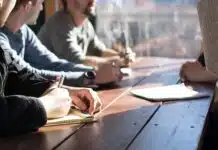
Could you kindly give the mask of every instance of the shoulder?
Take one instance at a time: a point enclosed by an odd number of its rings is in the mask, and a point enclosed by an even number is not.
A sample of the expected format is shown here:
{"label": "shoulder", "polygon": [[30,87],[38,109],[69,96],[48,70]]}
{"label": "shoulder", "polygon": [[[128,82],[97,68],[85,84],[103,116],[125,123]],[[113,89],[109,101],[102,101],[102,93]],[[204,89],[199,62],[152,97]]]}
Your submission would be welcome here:
{"label": "shoulder", "polygon": [[7,29],[8,28],[2,27],[4,28],[0,28],[0,38],[1,42],[4,41],[9,41],[9,39],[11,36],[10,30],[9,32]]}
{"label": "shoulder", "polygon": [[92,24],[88,19],[85,26],[87,27],[85,27],[87,31],[88,32],[90,37],[94,37],[95,36],[95,32],[94,28]]}
{"label": "shoulder", "polygon": [[71,20],[69,15],[68,12],[66,12],[62,10],[61,10],[57,12],[52,16],[45,22],[44,26],[48,28],[61,27],[65,27],[70,24],[71,24]]}
{"label": "shoulder", "polygon": [[65,34],[74,29],[74,25],[72,24],[71,19],[68,13],[62,10],[61,10],[57,12],[47,20],[40,30],[38,34],[40,36],[44,36],[46,34],[53,35],[54,32],[56,36],[58,34]]}
{"label": "shoulder", "polygon": [[28,25],[24,24],[20,29],[20,31],[22,35],[24,38],[28,38],[36,36],[34,32]]}
{"label": "shoulder", "polygon": [[24,24],[20,29],[21,34],[25,35],[29,34],[27,35],[35,34],[32,30],[28,25]]}
{"label": "shoulder", "polygon": [[87,19],[86,25],[88,29],[89,30],[93,32],[95,31],[93,26],[91,22],[88,20]]}

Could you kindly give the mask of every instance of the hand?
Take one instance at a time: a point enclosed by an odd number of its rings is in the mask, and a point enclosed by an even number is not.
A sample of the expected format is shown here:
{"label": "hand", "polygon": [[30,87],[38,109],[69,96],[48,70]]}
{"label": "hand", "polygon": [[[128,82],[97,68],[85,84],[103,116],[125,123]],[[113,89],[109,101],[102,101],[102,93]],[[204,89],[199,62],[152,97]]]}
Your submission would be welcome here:
{"label": "hand", "polygon": [[127,67],[129,67],[131,63],[135,61],[136,55],[131,49],[131,48],[128,47],[125,51],[125,53],[121,54],[122,66]]}
{"label": "hand", "polygon": [[180,70],[180,76],[183,80],[187,81],[198,82],[208,82],[212,81],[216,79],[216,77],[211,74],[211,73],[207,71],[205,67],[204,67],[197,61],[193,62],[187,62],[184,64],[182,66]]}
{"label": "hand", "polygon": [[67,115],[71,107],[71,98],[69,94],[68,90],[61,88],[55,88],[49,91],[39,98],[39,99],[42,103],[46,111],[47,117],[48,118],[58,118],[63,117]]}
{"label": "hand", "polygon": [[96,92],[89,88],[77,88],[73,89],[68,89],[71,97],[73,106],[78,109],[83,111],[87,111],[90,115],[92,115],[96,112],[100,111],[102,103]]}
{"label": "hand", "polygon": [[119,62],[115,61],[113,62],[111,62],[103,64],[100,66],[99,67],[96,72],[96,77],[95,82],[97,85],[102,84],[115,83],[120,81],[123,77],[123,75],[120,69],[120,65]]}

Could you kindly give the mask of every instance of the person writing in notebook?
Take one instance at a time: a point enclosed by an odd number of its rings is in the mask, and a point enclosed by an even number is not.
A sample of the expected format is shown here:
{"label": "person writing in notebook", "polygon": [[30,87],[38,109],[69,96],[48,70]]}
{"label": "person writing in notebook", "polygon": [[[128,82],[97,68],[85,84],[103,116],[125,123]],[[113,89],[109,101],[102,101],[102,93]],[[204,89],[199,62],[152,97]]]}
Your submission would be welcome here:
{"label": "person writing in notebook", "polygon": [[[103,63],[102,65],[95,69],[90,66],[86,66],[82,64],[76,64],[66,60],[58,57],[47,49],[40,41],[35,34],[26,24],[33,24],[36,22],[38,15],[43,8],[43,0],[17,0],[15,6],[7,20],[5,24],[0,30],[0,45],[3,50],[7,51],[13,55],[16,62],[25,67],[31,72],[36,73],[45,77],[49,79],[54,79],[58,76],[65,76],[65,84],[72,86],[81,86],[79,87],[87,86],[91,84],[97,85],[118,82],[122,79],[122,74],[119,68],[119,65],[114,62]],[[94,77],[86,76],[91,74],[90,72],[95,75]]]}
{"label": "person writing in notebook", "polygon": [[[184,81],[197,82],[201,82],[216,83],[216,82],[218,78],[214,75],[208,71],[206,70],[204,56],[203,50],[202,51],[201,49],[201,53],[197,60],[192,62],[192,61],[185,62],[182,66],[180,70],[180,76]],[[203,48],[201,44],[202,49],[204,49]]]}
{"label": "person writing in notebook", "polygon": [[[0,121],[1,119],[0,128],[0,136],[5,136],[21,134],[37,130],[39,128],[45,124],[48,118],[59,117],[67,114],[67,111],[62,111],[66,108],[66,103],[72,105],[81,110],[86,111],[91,114],[100,109],[101,102],[96,92],[90,89],[85,88],[81,88],[67,87],[62,88],[62,86],[57,87],[57,83],[59,83],[59,79],[56,81],[46,79],[36,74],[30,72],[25,68],[15,61],[12,55],[8,51],[4,51],[0,45]],[[0,0],[0,28],[4,25],[6,19],[10,12],[13,8],[17,0]],[[47,103],[50,102],[56,101],[55,102],[59,101],[58,105],[55,103]],[[59,112],[54,115],[53,111],[54,112]]]}
{"label": "person writing in notebook", "polygon": [[58,56],[68,60],[68,61],[76,63],[82,63],[88,65],[94,66],[98,66],[103,63],[113,61],[117,61],[123,66],[129,66],[131,62],[133,62],[135,58],[135,53],[132,52],[132,50],[124,45],[124,49],[119,49],[120,51],[108,48],[105,45],[97,36],[92,25],[88,19],[88,16],[95,13],[95,0],[62,0],[63,5],[63,9],[57,12],[50,18],[46,22],[39,31],[38,36],[42,43],[47,46],[49,50],[50,50]]}

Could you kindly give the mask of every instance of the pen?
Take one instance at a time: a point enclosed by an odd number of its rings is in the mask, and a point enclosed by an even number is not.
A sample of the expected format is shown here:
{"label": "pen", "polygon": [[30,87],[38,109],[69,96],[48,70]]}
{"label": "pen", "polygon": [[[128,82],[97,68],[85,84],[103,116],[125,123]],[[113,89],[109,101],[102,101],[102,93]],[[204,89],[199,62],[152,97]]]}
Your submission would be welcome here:
{"label": "pen", "polygon": [[123,55],[124,55],[125,65],[128,65],[129,63],[129,59],[127,57],[128,54],[127,49],[129,45],[128,46],[128,42],[126,32],[123,31],[122,36],[121,34],[122,38],[122,44],[124,48]]}
{"label": "pen", "polygon": [[184,82],[183,78],[179,78],[177,82],[176,83],[176,84],[183,83]]}
{"label": "pen", "polygon": [[181,78],[179,78],[176,83],[177,84],[181,83],[182,79],[181,81]]}
{"label": "pen", "polygon": [[64,76],[61,76],[58,84],[58,88],[62,87],[64,80]]}

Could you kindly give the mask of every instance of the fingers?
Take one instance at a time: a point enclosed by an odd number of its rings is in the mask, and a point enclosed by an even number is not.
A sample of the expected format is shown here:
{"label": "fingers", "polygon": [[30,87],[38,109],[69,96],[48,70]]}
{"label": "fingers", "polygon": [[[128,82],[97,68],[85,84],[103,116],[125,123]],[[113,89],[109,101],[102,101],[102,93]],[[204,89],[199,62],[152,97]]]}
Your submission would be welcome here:
{"label": "fingers", "polygon": [[112,64],[112,73],[114,77],[116,82],[117,82],[121,80],[122,80],[122,79],[124,75],[121,71],[120,66],[121,65],[114,62]]}
{"label": "fingers", "polygon": [[90,92],[86,95],[89,96],[90,104],[89,111],[88,109],[89,114],[93,115],[94,113],[100,110],[102,103],[101,105],[101,101],[96,92],[91,89],[87,92]]}
{"label": "fingers", "polygon": [[130,61],[134,61],[136,56],[137,55],[133,52],[129,53],[128,52],[126,56]]}
{"label": "fingers", "polygon": [[193,62],[187,61],[189,62],[184,63],[181,68],[179,74],[182,80],[184,81],[188,81],[189,80],[189,76],[190,72],[194,71],[192,70],[194,66],[196,63],[197,62]]}
{"label": "fingers", "polygon": [[96,111],[99,111],[102,104],[101,105],[101,101],[96,92],[91,89],[88,89],[87,92],[86,97],[89,101],[90,107],[88,109],[89,114],[93,115]]}
{"label": "fingers", "polygon": [[183,64],[180,70],[180,76],[182,81],[187,81],[188,80],[187,73],[187,69],[189,66],[190,62],[185,62],[187,63]]}
{"label": "fingers", "polygon": [[134,62],[135,60],[136,54],[129,48],[127,48],[125,53],[125,57],[124,55],[125,59],[126,59],[130,62]]}
{"label": "fingers", "polygon": [[96,92],[91,89],[87,88],[86,89],[82,89],[75,91],[75,92],[77,96],[77,98],[74,97],[73,102],[74,104],[82,110],[84,111],[88,111],[89,114],[92,115],[97,111],[99,111],[101,108],[101,101]]}
{"label": "fingers", "polygon": [[88,109],[88,108],[84,100],[82,99],[84,98],[78,98],[80,97],[72,96],[74,97],[70,97],[72,98],[72,102],[73,106],[80,110],[85,111]]}

